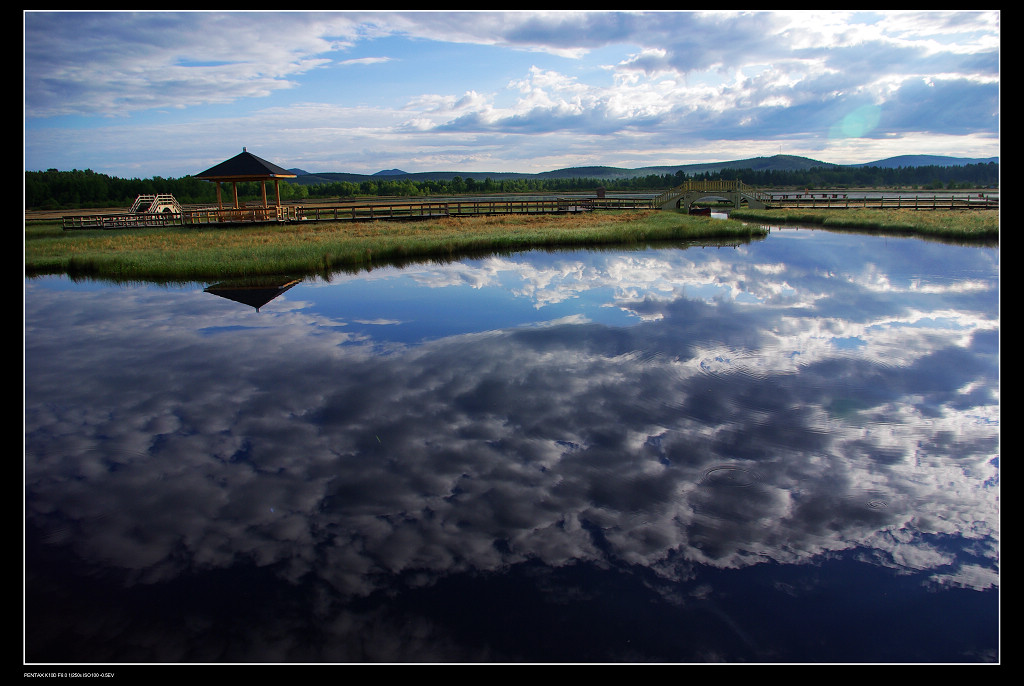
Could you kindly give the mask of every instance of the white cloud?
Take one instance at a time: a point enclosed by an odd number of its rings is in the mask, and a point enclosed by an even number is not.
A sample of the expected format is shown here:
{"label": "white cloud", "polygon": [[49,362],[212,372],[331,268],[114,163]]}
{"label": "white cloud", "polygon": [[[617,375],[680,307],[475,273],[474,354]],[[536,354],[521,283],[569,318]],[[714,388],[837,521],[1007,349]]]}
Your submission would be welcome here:
{"label": "white cloud", "polygon": [[[792,12],[788,13],[608,12],[556,13],[534,12],[230,12],[27,12],[25,16],[26,168],[91,168],[116,174],[174,156],[216,156],[208,141],[220,139],[232,150],[244,144],[271,159],[305,158],[314,152],[302,133],[310,131],[326,170],[371,172],[404,160],[462,158],[488,134],[488,153],[472,155],[505,171],[543,171],[545,162],[627,165],[640,158],[660,165],[701,161],[702,150],[717,150],[720,161],[776,152],[782,144],[791,155],[847,154],[831,162],[869,162],[881,139],[886,139],[885,155],[928,152],[979,157],[998,154],[999,12],[921,13]],[[868,104],[879,107],[877,126],[853,139],[829,137],[850,113]],[[477,65],[482,50],[512,50],[507,61]],[[359,161],[365,137],[373,137],[381,161]],[[195,169],[154,167],[148,174],[178,175]],[[98,141],[119,139],[116,157]],[[176,130],[197,132],[190,138],[164,136]],[[510,79],[506,65],[522,65]],[[246,143],[224,140],[244,133]],[[204,130],[220,134],[197,140]],[[617,147],[625,136],[630,149]]]}

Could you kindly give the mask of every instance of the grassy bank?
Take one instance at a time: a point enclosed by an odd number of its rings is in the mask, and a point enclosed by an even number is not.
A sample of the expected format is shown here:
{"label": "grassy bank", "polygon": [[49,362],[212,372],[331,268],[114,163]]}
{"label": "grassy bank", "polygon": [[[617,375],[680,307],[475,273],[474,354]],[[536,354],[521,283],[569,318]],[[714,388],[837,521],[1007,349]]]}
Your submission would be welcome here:
{"label": "grassy bank", "polygon": [[566,215],[512,215],[405,222],[323,223],[246,226],[115,230],[63,231],[59,223],[25,226],[25,267],[27,275],[62,274],[120,279],[204,280],[277,274],[323,274],[338,269],[372,266],[397,260],[444,258],[485,251],[511,251],[542,247],[573,247],[728,237],[762,236],[767,230],[735,220],[712,219],[659,211],[619,212]]}
{"label": "grassy bank", "polygon": [[766,210],[738,209],[731,212],[729,216],[746,221],[763,222],[770,225],[797,224],[809,224],[832,228],[839,228],[896,233],[904,233],[958,240],[999,240],[999,214],[997,210],[946,211],[940,210],[921,211],[909,209],[877,210],[869,209],[793,210],[784,209]]}

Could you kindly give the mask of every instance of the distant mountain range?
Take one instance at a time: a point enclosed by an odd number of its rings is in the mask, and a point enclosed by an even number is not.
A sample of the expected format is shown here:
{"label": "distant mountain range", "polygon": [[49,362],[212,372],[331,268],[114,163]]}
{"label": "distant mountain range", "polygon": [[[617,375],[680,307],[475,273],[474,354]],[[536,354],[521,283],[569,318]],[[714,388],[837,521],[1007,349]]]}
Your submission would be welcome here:
{"label": "distant mountain range", "polygon": [[408,173],[398,169],[383,170],[371,175],[336,172],[309,172],[296,168],[287,170],[297,175],[296,182],[310,185],[342,181],[359,182],[379,177],[408,179],[414,181],[446,181],[456,177],[495,180],[525,178],[578,178],[617,179],[653,175],[673,175],[680,171],[689,174],[720,171],[726,169],[781,170],[799,170],[817,167],[876,167],[887,168],[933,166],[960,166],[969,164],[998,163],[999,157],[981,158],[965,158],[930,155],[903,155],[866,163],[850,165],[838,165],[804,157],[787,155],[775,155],[720,162],[683,165],[642,167],[634,169],[602,166],[572,167],[537,173],[450,171]]}

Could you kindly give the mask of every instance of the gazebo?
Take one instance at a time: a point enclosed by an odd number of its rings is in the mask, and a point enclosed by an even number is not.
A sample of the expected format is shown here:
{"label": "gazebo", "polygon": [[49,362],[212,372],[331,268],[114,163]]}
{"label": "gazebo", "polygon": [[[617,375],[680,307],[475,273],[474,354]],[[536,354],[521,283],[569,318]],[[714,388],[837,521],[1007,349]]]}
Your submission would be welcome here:
{"label": "gazebo", "polygon": [[276,199],[275,206],[281,207],[279,179],[295,178],[296,175],[274,164],[249,153],[243,148],[243,152],[199,174],[195,178],[216,182],[218,209],[222,210],[221,182],[228,182],[232,183],[233,199],[233,209],[239,209],[237,183],[257,181],[262,183],[263,208],[268,208],[266,181],[274,181]]}

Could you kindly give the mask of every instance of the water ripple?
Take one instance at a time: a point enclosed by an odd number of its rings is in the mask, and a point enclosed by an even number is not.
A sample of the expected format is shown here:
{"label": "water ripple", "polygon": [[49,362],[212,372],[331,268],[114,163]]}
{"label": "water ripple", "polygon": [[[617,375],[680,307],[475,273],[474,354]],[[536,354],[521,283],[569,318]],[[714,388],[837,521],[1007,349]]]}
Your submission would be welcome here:
{"label": "water ripple", "polygon": [[762,478],[759,473],[753,470],[734,465],[716,465],[705,470],[696,483],[701,486],[716,487],[747,488],[761,482]]}

